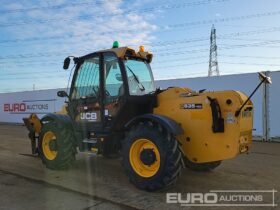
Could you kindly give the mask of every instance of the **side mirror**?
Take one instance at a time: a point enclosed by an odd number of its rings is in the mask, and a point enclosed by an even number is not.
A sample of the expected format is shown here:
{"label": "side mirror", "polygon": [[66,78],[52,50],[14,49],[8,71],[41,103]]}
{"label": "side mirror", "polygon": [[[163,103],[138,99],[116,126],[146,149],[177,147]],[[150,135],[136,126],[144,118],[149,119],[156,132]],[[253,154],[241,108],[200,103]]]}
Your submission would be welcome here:
{"label": "side mirror", "polygon": [[65,58],[63,66],[63,69],[66,70],[69,68],[70,62],[70,58],[68,57],[66,58]]}
{"label": "side mirror", "polygon": [[121,81],[122,81],[122,75],[118,73],[116,74],[115,75],[116,80]]}
{"label": "side mirror", "polygon": [[63,97],[61,98],[65,97],[69,98],[69,95],[64,91],[58,91],[57,94],[58,97]]}

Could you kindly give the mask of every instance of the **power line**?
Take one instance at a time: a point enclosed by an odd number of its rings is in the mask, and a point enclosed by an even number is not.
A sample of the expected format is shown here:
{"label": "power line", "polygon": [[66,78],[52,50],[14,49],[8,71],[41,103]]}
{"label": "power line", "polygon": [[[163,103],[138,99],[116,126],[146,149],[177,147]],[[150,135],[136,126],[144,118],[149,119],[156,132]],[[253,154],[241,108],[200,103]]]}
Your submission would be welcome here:
{"label": "power line", "polygon": [[[3,74],[1,75],[4,76],[10,76],[25,75],[30,75],[28,74],[32,75],[45,74],[51,74],[64,73],[66,72],[62,70],[62,64],[61,66],[61,70],[51,71],[50,70],[46,71],[38,70],[40,71],[28,71],[28,72],[20,70],[22,71],[18,72],[10,72],[10,70],[7,74],[6,72]],[[3,72],[0,72],[0,74],[3,73]],[[48,63],[44,63],[45,65]],[[43,64],[42,62],[41,64]]]}
{"label": "power line", "polygon": [[[62,55],[66,56],[70,54],[72,54],[72,52],[69,52],[65,51],[63,52],[55,52],[37,53],[19,54],[15,54],[3,56],[0,56],[0,60],[11,59],[18,59],[27,58],[46,57],[50,57]],[[182,48],[177,48],[165,49],[161,51],[154,55],[157,56],[167,56],[183,54],[192,53],[194,53],[205,52],[209,50],[207,48],[182,51],[178,51],[178,49],[184,49],[187,47],[180,47]],[[252,47],[270,44],[277,43],[279,42],[280,44],[280,40],[276,40],[274,41],[270,41],[248,44],[232,45],[228,46],[220,47],[221,50],[231,49],[247,47]],[[87,52],[91,49],[87,49],[82,52]]]}
{"label": "power line", "polygon": [[[134,9],[121,11],[121,13],[114,14],[108,15],[109,14],[91,15],[84,15],[76,17],[70,18],[62,18],[64,19],[59,18],[55,18],[36,21],[28,20],[23,21],[19,22],[10,23],[0,22],[0,27],[7,27],[23,25],[30,24],[40,24],[52,22],[57,21],[74,21],[78,19],[86,20],[94,17],[97,18],[108,17],[112,17],[117,16],[121,14],[130,14],[136,12],[153,12],[159,10],[164,10],[177,9],[195,6],[203,5],[215,2],[215,3],[222,2],[226,2],[230,0],[202,0],[200,1],[196,1],[187,3],[171,4],[167,4],[154,7],[139,9]],[[117,10],[112,10],[113,12]]]}
{"label": "power line", "polygon": [[254,47],[266,45],[271,44],[280,43],[280,40],[275,40],[273,41],[266,41],[255,43],[250,43],[235,45],[228,45],[224,47],[221,47],[221,49],[230,49],[237,48],[250,47]]}
{"label": "power line", "polygon": [[168,60],[170,59],[166,60],[162,60],[154,62],[151,63],[151,65],[157,64],[168,63],[178,62],[188,60],[192,60],[204,58],[200,56],[196,56],[194,57],[186,57],[178,59],[174,59]]}
{"label": "power line", "polygon": [[226,38],[219,38],[220,40],[224,40],[239,41],[250,41],[248,42],[257,41],[269,41],[267,42],[272,41],[280,41],[280,40],[274,40],[276,39],[270,40],[272,39],[268,40],[270,39],[261,39],[247,38],[228,38],[224,37]]}
{"label": "power line", "polygon": [[185,23],[178,24],[172,25],[169,27],[175,28],[179,27],[183,27],[197,25],[213,24],[214,23],[222,22],[239,21],[243,20],[256,18],[267,17],[278,15],[280,15],[280,11],[278,10],[279,11],[268,12],[251,14],[247,15],[237,16],[233,17],[219,18],[208,20],[197,21]]}
{"label": "power line", "polygon": [[[81,35],[77,35],[71,34],[67,35],[43,37],[37,37],[21,39],[16,39],[4,40],[0,41],[0,44],[7,43],[19,43],[26,42],[39,41],[52,40],[63,39],[80,37],[84,37],[92,35],[92,32],[88,33],[82,34]],[[238,32],[231,33],[217,36],[217,39],[227,39],[231,37],[234,37],[235,39],[239,39],[235,37],[237,37],[241,36],[256,35],[260,34],[265,33],[277,32],[280,31],[280,27],[270,27],[270,28],[255,30],[252,31]],[[162,41],[155,43],[144,43],[142,44],[147,44],[151,46],[164,46],[177,44],[193,42],[197,42],[207,40],[209,39],[206,37],[201,37],[199,38],[195,38],[191,39],[166,41]],[[105,32],[107,33],[102,33],[99,35],[103,35],[110,32]],[[97,40],[102,40],[100,39],[94,39]],[[134,30],[129,30],[132,31]]]}
{"label": "power line", "polygon": [[[15,61],[12,63],[8,61],[4,61],[0,62],[0,66],[1,64],[4,66],[8,65],[11,66],[16,66],[23,67],[41,65],[51,65],[62,66],[63,63],[59,60],[48,60],[44,62],[39,60],[30,60],[28,61]],[[256,59],[261,60],[259,59],[270,60],[280,60],[280,57],[272,57],[258,56],[240,55],[236,55],[220,54],[219,57],[222,58],[242,58],[242,60],[247,59]],[[167,63],[177,63],[179,62],[192,60],[203,59],[203,57],[201,56],[194,56],[192,57],[186,57],[177,59],[165,60],[161,60],[153,62],[152,63],[151,65],[154,66],[158,64]],[[56,72],[45,71],[47,72],[38,71],[40,72],[31,72],[34,73],[54,73]],[[15,73],[13,74],[8,74],[11,75],[15,75],[19,73]],[[273,64],[276,65],[278,64]]]}
{"label": "power line", "polygon": [[[0,59],[4,60],[9,59],[27,59],[37,57],[44,57],[48,58],[53,56],[66,55],[64,56],[71,54],[70,52],[63,52],[58,52],[37,53],[21,54],[17,54],[4,56],[0,56]],[[181,40],[163,41],[152,43],[150,43],[150,46],[159,47],[167,46],[171,45],[187,43],[198,42],[206,40],[206,38],[202,37],[203,38],[187,39]],[[221,35],[220,38],[223,39],[227,37],[245,36],[253,34],[257,34],[269,32],[274,32],[279,30],[279,27],[273,27],[271,28],[251,31],[239,32]],[[192,53],[207,51],[207,49],[203,49],[188,51],[183,51],[171,53],[166,53],[167,51],[171,51],[175,49],[166,49],[164,50],[163,50],[162,54],[159,53],[155,56],[168,56],[181,54]],[[264,44],[268,44],[277,43],[280,41],[278,40],[268,40],[270,41],[265,41],[260,43],[256,43],[244,45],[244,44],[240,45],[236,45],[233,47],[247,47],[259,45]],[[234,48],[231,46],[227,46],[227,47],[223,49],[232,48]],[[91,51],[93,50],[91,49],[86,49]],[[28,66],[26,65],[20,65],[23,66]],[[176,50],[178,50],[177,46]],[[57,64],[59,63],[54,63]]]}
{"label": "power line", "polygon": [[[189,66],[199,65],[203,64],[207,64],[209,62],[203,62],[191,63],[176,65],[166,66],[162,66],[164,68],[161,68],[161,66],[156,66],[153,69],[155,72],[160,70],[161,71],[168,70],[174,68]],[[40,76],[26,77],[14,77],[6,78],[2,76],[1,76],[0,80],[6,80],[4,81],[15,80],[24,80],[37,79],[41,79],[58,78],[57,74],[55,76],[49,75],[51,76],[45,77],[46,78]],[[242,65],[261,66],[269,66],[276,67],[280,66],[279,64],[269,64],[251,63],[244,63],[224,62],[219,62],[223,64]],[[189,74],[192,76],[197,75],[201,75],[206,73],[204,72],[198,72],[194,74]],[[234,71],[229,72],[227,71],[222,71],[225,73],[237,73]],[[46,72],[34,72],[29,74],[44,73],[48,73]],[[27,73],[23,73],[21,74],[11,74],[8,76],[15,75],[23,75]],[[69,74],[65,74],[65,77],[69,76],[67,75]],[[54,73],[60,73],[58,72],[52,72]],[[176,79],[178,76],[179,75],[176,75]],[[239,73],[243,73],[245,72],[241,72]],[[187,74],[183,74],[181,75],[185,75]]]}
{"label": "power line", "polygon": [[260,56],[255,56],[241,55],[228,55],[224,54],[226,55],[219,55],[223,57],[239,58],[246,58],[261,59],[280,59],[280,57],[272,57],[268,56],[270,57]]}
{"label": "power line", "polygon": [[[27,8],[15,9],[4,10],[0,10],[0,13],[9,13],[22,12],[26,12],[34,10],[38,10],[55,9],[62,9],[67,7],[80,6],[89,6],[93,4],[96,5],[101,5],[107,2],[119,2],[119,0],[109,0],[107,1],[99,1],[91,2],[67,2],[67,4],[52,5],[48,6],[36,7]],[[213,3],[217,2],[221,2],[230,1],[228,0],[205,0],[203,1],[196,1],[187,3],[188,6],[197,6],[205,4]],[[169,1],[164,1],[167,2],[171,2]],[[117,10],[112,10],[115,11]]]}
{"label": "power line", "polygon": [[[251,45],[253,46],[249,46],[247,47],[251,47],[266,48],[280,48],[280,46],[278,45]],[[235,47],[238,45],[223,44],[222,45],[222,46]]]}
{"label": "power line", "polygon": [[160,49],[152,50],[153,53],[155,54],[155,53],[157,54],[162,52],[166,52],[175,50],[184,49],[189,48],[187,49],[192,48],[203,47],[207,44],[202,44],[198,45],[194,45],[181,47],[172,48],[168,48]]}
{"label": "power line", "polygon": [[218,26],[229,27],[234,27],[238,28],[242,27],[249,28],[249,27],[256,28],[265,28],[268,26],[261,25],[263,26],[259,25],[240,25],[242,24],[234,25],[223,24]]}
{"label": "power line", "polygon": [[[12,66],[25,67],[40,65],[40,66],[53,65],[63,65],[60,63],[44,62],[40,62],[32,65],[28,64],[12,64]],[[153,63],[152,62],[152,66],[159,66],[156,64],[166,63],[170,63],[174,62],[190,60],[203,58],[198,56],[196,57],[185,58],[167,61],[161,61]],[[259,58],[270,59],[280,59],[280,57],[273,57],[253,56],[244,56],[226,55],[222,55],[221,53],[220,57],[233,57],[242,58],[247,57],[252,58],[256,58],[261,59]],[[220,63],[229,64],[237,64],[252,65],[271,66],[280,66],[280,65],[276,64],[268,64],[248,63],[242,63],[226,62],[222,62]],[[201,64],[203,64],[206,62],[198,62],[194,63],[186,63],[174,65],[167,66],[163,66],[166,67],[172,68],[174,67],[185,66]],[[62,73],[58,71],[55,72],[51,71],[38,71],[36,72],[25,72],[21,74],[25,74],[48,73],[50,74],[55,73]],[[18,75],[21,73],[7,73],[9,74],[4,74],[7,75]]]}
{"label": "power line", "polygon": [[221,35],[217,36],[217,39],[223,38],[224,40],[224,38],[233,37],[245,36],[252,35],[256,35],[264,33],[276,32],[280,31],[280,27],[269,27],[271,28],[257,30],[241,32],[236,32],[223,35]]}
{"label": "power line", "polygon": [[[190,66],[204,64],[208,63],[206,60],[205,62],[201,62],[191,63],[183,64],[173,65],[167,66],[165,65],[162,67],[167,68],[172,68],[179,67]],[[158,68],[161,66],[156,66],[153,68]]]}
{"label": "power line", "polygon": [[[254,63],[238,62],[218,62],[222,64],[240,65],[244,65],[259,66],[276,66],[274,67],[280,66],[280,64],[266,63]],[[190,63],[174,65],[166,66],[165,65],[159,66],[155,66],[155,68],[161,68],[159,67],[170,68],[181,67],[195,65],[205,64],[209,62],[198,62],[196,63]]]}
{"label": "power line", "polygon": [[[88,6],[93,4],[96,5],[100,5],[107,1],[99,1],[101,2],[93,1],[94,2],[88,1],[90,2],[67,2],[67,4],[62,4],[46,6],[36,7],[24,8],[16,9],[0,10],[1,15],[2,14],[9,13],[26,12],[37,10],[55,9],[61,9],[66,7],[81,6]],[[112,1],[117,1],[115,0],[109,0]]]}
{"label": "power line", "polygon": [[[41,57],[50,57],[52,56],[67,55],[72,53],[67,51],[61,52],[62,51],[59,52],[53,52],[37,53],[17,54],[8,55],[4,56],[0,56],[0,59],[13,59],[22,58]],[[280,40],[267,40],[269,41],[264,41],[256,43],[250,43],[235,45],[231,45],[223,44],[220,46],[224,46],[220,49],[236,48],[245,47],[256,47],[273,44],[280,43]],[[172,42],[172,41],[165,43],[167,42],[151,44],[152,45],[162,44],[162,46],[157,46],[160,47],[171,45],[178,43],[184,44],[193,42],[198,41],[205,41],[201,39],[199,40],[200,39],[196,40],[181,40]],[[177,51],[180,49],[185,49],[186,47],[177,47],[175,48],[166,48],[162,50],[153,50],[153,52],[160,52],[156,55],[166,54],[166,52],[172,51],[176,50]],[[186,48],[191,48],[204,46],[206,45],[193,45],[191,46],[186,46],[188,47]],[[92,49],[86,49],[84,52],[92,51]],[[280,47],[280,46],[265,46],[268,47]],[[206,50],[204,49],[202,50],[198,50],[200,52]],[[198,51],[196,50],[192,51],[189,52],[193,52]],[[2,62],[4,61],[0,62],[0,63],[4,63]]]}
{"label": "power line", "polygon": [[[161,28],[166,29],[170,29],[179,28],[197,25],[202,25],[215,23],[222,22],[238,21],[248,19],[267,17],[278,15],[280,15],[280,11],[274,11],[272,12],[258,13],[254,14],[238,16],[233,17],[221,18],[214,19],[208,20],[197,21],[184,23],[168,25],[169,26],[161,26]],[[30,23],[35,24],[39,24],[46,23],[54,21],[63,21],[76,20],[77,18],[76,16],[75,18],[63,19],[52,19],[37,21],[24,21],[17,23],[0,23],[0,27],[15,26],[28,24]],[[177,9],[181,7],[177,5],[166,6],[165,4],[164,6],[160,6],[160,7],[167,9]],[[92,15],[83,15],[85,16],[80,16],[80,19],[86,20],[94,16]],[[145,11],[150,12],[155,9],[155,8],[149,8]],[[181,5],[181,6],[186,4],[188,3],[186,3]],[[107,18],[110,15],[106,15]],[[225,0],[220,0],[221,1],[227,1]],[[155,7],[158,9],[159,9],[159,7]],[[116,32],[114,31],[109,31],[112,32]],[[218,0],[216,0],[216,1],[220,1]]]}
{"label": "power line", "polygon": [[237,63],[235,62],[220,62],[224,64],[240,65],[244,65],[259,66],[268,66],[273,67],[276,66],[274,67],[280,66],[280,64],[267,64],[253,63],[238,62]]}
{"label": "power line", "polygon": [[[184,73],[176,74],[176,78],[174,75],[170,76],[166,76],[161,78],[160,77],[155,80],[166,80],[173,79],[171,80],[184,79],[189,78],[197,76],[201,76],[205,75],[205,72],[197,72],[195,73],[190,73],[188,74]],[[167,69],[160,69],[160,71],[165,70],[169,70]]]}
{"label": "power line", "polygon": [[[236,45],[226,45],[219,48],[219,49],[223,50],[239,48],[248,47],[253,47],[265,45],[270,44],[280,43],[280,40],[274,40],[270,41],[267,41],[255,43],[242,44]],[[174,55],[190,53],[204,52],[208,50],[206,49],[198,49],[187,51],[178,51],[179,48],[174,48],[169,50],[167,49],[163,51],[165,52],[161,53],[159,53],[157,54],[163,56],[170,55],[174,54]],[[171,51],[173,50],[177,50],[174,52],[166,53],[167,51]]]}
{"label": "power line", "polygon": [[[60,39],[73,38],[78,37],[89,36],[93,34],[93,32],[89,32],[89,33],[75,35],[73,34],[64,35],[60,35],[45,37],[37,37],[20,39],[16,39],[4,40],[0,41],[0,43],[19,42],[39,41],[46,40],[51,40]],[[279,31],[279,30],[280,27],[269,27],[271,28],[262,29],[246,32],[240,32],[232,33],[232,35],[236,35],[237,36],[240,34],[248,33],[249,34],[257,34],[261,33]],[[169,28],[174,28],[179,27],[177,26],[181,24],[172,24],[174,25],[164,26],[159,27],[163,30],[172,30]],[[100,35],[104,35],[108,33],[108,34],[114,32],[118,32],[117,30],[110,30],[112,31],[105,32],[101,32]],[[119,32],[130,32],[134,32],[134,30],[130,30],[122,31],[124,30],[119,30]],[[225,39],[227,37],[221,36],[216,37]]]}
{"label": "power line", "polygon": [[50,80],[48,79],[58,78],[57,74],[56,76],[52,76],[44,77],[37,76],[29,77],[31,76],[27,77],[18,77],[6,78],[2,78],[1,76],[0,80],[8,81],[13,80],[13,81],[20,80],[27,80],[38,79],[42,80],[43,79]]}

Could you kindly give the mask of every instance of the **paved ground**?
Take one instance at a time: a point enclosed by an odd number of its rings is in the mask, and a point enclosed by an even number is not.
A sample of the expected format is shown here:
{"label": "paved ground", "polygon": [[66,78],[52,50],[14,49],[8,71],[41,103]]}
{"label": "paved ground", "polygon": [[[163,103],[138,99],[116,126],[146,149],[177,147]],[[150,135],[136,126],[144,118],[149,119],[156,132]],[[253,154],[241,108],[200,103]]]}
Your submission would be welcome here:
{"label": "paved ground", "polygon": [[[166,204],[166,192],[173,192],[185,193],[190,192],[207,192],[211,190],[280,190],[280,143],[254,143],[252,152],[248,155],[242,155],[235,159],[224,161],[220,167],[213,171],[208,173],[197,173],[184,168],[182,176],[175,186],[162,192],[150,193],[140,191],[130,184],[122,169],[119,159],[105,159],[93,154],[81,153],[77,156],[77,160],[73,168],[67,171],[52,171],[45,168],[41,163],[40,159],[24,155],[30,153],[30,147],[26,129],[22,126],[0,125],[0,209],[88,209],[127,209],[131,208],[140,209],[179,209],[180,206],[176,204]],[[280,209],[280,197],[278,192],[275,196],[275,202],[279,205],[276,207],[254,207],[254,209]],[[251,209],[247,207],[231,207],[228,209]],[[182,209],[199,209],[199,207],[182,207]],[[209,209],[217,209],[217,207],[210,207]]]}
{"label": "paved ground", "polygon": [[1,199],[0,210],[5,210],[9,209],[18,210],[20,209],[25,210],[39,210],[56,210],[89,210],[98,209],[103,210],[107,209],[110,210],[114,209],[118,210],[123,209],[130,209],[123,206],[118,205],[98,199],[91,198],[90,196],[85,195],[65,189],[61,188],[42,182],[29,179],[15,175],[0,171],[0,197]]}

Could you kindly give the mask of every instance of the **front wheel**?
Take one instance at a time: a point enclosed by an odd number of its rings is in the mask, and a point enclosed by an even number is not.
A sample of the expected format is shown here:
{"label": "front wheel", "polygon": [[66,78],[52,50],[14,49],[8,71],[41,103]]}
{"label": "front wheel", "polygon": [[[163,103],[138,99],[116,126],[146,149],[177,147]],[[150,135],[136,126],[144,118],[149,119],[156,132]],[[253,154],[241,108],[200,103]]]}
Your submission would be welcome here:
{"label": "front wheel", "polygon": [[152,191],[158,190],[174,184],[181,173],[181,170],[183,165],[182,156],[176,139],[172,135],[161,128],[161,126],[146,122],[147,123],[142,123],[136,126],[131,129],[123,143],[122,149],[123,165],[127,175],[129,176],[131,182],[137,187],[143,190]]}
{"label": "front wheel", "polygon": [[75,159],[76,149],[73,138],[72,131],[68,127],[61,125],[59,129],[59,127],[55,121],[52,121],[43,125],[42,130],[39,137],[38,146],[39,155],[43,163],[47,168],[55,170],[60,170],[69,168],[73,163]]}

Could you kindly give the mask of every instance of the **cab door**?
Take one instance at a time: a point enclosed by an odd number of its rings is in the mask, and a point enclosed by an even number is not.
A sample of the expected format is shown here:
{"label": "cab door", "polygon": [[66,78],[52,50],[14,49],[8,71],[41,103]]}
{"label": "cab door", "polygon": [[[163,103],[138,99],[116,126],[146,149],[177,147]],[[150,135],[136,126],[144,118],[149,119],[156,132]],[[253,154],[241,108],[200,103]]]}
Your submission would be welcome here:
{"label": "cab door", "polygon": [[101,67],[100,56],[101,55],[97,54],[89,58],[85,59],[80,63],[78,64],[78,68],[75,73],[73,81],[71,90],[69,107],[72,112],[71,114],[74,119],[78,130],[82,130],[86,133],[93,131],[97,131],[102,129],[102,100],[102,96],[101,89],[102,91],[101,78]]}

